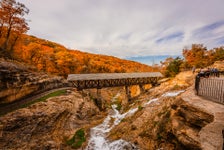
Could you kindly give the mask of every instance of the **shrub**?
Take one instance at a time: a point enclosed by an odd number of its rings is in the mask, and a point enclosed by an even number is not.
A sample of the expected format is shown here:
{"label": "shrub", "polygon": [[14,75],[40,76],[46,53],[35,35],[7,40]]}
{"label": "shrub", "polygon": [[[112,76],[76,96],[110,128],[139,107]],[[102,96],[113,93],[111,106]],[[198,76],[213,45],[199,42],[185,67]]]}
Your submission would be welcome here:
{"label": "shrub", "polygon": [[85,141],[86,141],[84,129],[78,129],[80,130],[76,131],[75,135],[65,143],[67,143],[67,145],[69,145],[73,148],[75,149],[80,148]]}
{"label": "shrub", "polygon": [[140,104],[138,107],[139,112],[140,111],[145,107],[142,107]]}
{"label": "shrub", "polygon": [[178,57],[176,58],[172,61],[170,62],[166,69],[165,74],[166,77],[173,77],[180,72],[180,67],[183,62],[183,60]]}

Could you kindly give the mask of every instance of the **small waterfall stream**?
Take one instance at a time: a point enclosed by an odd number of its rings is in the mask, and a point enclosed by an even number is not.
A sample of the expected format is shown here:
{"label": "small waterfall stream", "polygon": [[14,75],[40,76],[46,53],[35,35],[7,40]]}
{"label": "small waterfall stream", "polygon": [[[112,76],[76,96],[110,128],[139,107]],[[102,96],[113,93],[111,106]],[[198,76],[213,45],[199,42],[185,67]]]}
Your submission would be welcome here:
{"label": "small waterfall stream", "polygon": [[[121,139],[111,142],[110,141],[106,139],[107,133],[111,131],[112,130],[114,126],[118,125],[125,117],[133,115],[138,109],[139,108],[135,108],[131,109],[125,113],[124,114],[120,114],[118,110],[115,108],[117,107],[116,105],[112,105],[112,109],[111,111],[105,119],[102,124],[99,124],[98,126],[91,128],[91,136],[87,145],[86,150],[122,150],[126,149],[131,150],[129,149],[135,150],[139,149],[133,144],[122,139]],[[162,97],[171,97],[176,96],[181,93],[185,91],[182,90],[180,91],[172,92],[168,92],[162,95]],[[145,103],[144,106],[146,106],[157,101],[160,98],[154,98]]]}

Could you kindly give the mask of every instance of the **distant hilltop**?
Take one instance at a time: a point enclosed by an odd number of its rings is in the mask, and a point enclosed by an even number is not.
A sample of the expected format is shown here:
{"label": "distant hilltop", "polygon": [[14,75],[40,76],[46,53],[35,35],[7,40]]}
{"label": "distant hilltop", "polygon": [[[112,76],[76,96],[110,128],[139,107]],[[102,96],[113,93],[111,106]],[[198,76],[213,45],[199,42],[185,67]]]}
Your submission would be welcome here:
{"label": "distant hilltop", "polygon": [[165,60],[166,58],[170,57],[174,58],[179,57],[183,57],[179,55],[152,55],[150,56],[142,56],[126,57],[125,59],[134,61],[139,62],[143,64],[149,65],[151,66],[155,64],[159,64],[160,66],[160,62]]}

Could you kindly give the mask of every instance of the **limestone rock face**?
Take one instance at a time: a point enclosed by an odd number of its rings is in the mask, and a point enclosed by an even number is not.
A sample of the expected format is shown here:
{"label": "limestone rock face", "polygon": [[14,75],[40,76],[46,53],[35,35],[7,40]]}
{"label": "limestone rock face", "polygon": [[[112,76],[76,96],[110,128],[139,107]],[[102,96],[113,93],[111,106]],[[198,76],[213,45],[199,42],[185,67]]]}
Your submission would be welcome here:
{"label": "limestone rock face", "polygon": [[181,99],[178,99],[176,103],[172,105],[171,118],[171,126],[173,135],[177,138],[178,141],[183,144],[186,148],[193,149],[202,149],[200,141],[199,133],[203,127],[214,121],[214,117],[213,115],[208,113],[193,106],[185,102]]}
{"label": "limestone rock face", "polygon": [[134,116],[127,118],[119,125],[112,130],[109,137],[113,140],[121,138],[136,144],[140,149],[145,150],[164,149],[168,150],[179,149],[177,150],[186,149],[202,149],[200,140],[199,133],[203,127],[212,122],[214,118],[213,115],[196,108],[182,100],[179,96],[178,98],[172,97],[168,97],[166,98],[161,98],[147,106],[139,110]]}
{"label": "limestone rock face", "polygon": [[55,97],[48,99],[47,102],[40,102],[30,106],[31,107],[21,109],[11,113],[7,114],[6,116],[0,117],[0,147],[4,149],[67,149],[71,148],[65,144],[67,139],[72,137],[77,129],[84,128],[91,125],[90,123],[94,122],[94,117],[99,114],[98,108],[94,105],[93,101],[88,98],[83,98],[81,94],[77,92],[72,92],[71,94],[63,96]]}
{"label": "limestone rock face", "polygon": [[55,76],[51,76],[44,73],[39,73],[35,72],[21,64],[16,63],[2,60],[0,60],[0,104],[12,102],[24,97],[32,94],[36,94],[47,90],[61,87],[66,86],[68,83],[61,77]]}

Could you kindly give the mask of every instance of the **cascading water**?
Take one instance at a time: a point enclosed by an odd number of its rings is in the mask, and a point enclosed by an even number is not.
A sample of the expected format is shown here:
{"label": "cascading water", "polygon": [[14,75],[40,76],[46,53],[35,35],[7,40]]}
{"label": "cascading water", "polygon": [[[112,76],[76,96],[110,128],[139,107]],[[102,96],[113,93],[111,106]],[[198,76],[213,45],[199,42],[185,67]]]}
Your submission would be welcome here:
{"label": "cascading water", "polygon": [[[135,146],[128,142],[121,139],[110,143],[105,137],[106,137],[106,133],[107,133],[115,126],[119,124],[121,120],[127,116],[134,114],[137,110],[137,108],[129,110],[129,111],[123,114],[120,114],[118,110],[116,110],[116,105],[112,105],[112,111],[106,118],[103,123],[91,129],[91,136],[88,145],[86,149],[89,150],[123,150],[125,147],[129,149],[137,149]],[[111,126],[110,124],[112,119],[114,120],[113,124]]]}
{"label": "cascading water", "polygon": [[[115,108],[117,107],[116,105],[112,105],[112,110],[105,119],[102,124],[98,125],[98,126],[91,128],[91,136],[87,145],[86,150],[122,150],[126,149],[131,150],[129,149],[135,150],[139,149],[133,144],[122,139],[121,139],[111,142],[108,140],[106,138],[107,133],[110,132],[113,127],[119,124],[125,117],[133,115],[138,109],[139,108],[134,108],[123,114],[120,114],[118,110]],[[183,91],[169,92],[168,92],[162,95],[162,97],[171,97],[176,96],[185,91],[181,90]],[[154,98],[156,99],[152,99],[144,104],[142,105],[146,106],[157,101],[160,98]],[[111,120],[113,120],[112,124],[111,121]]]}
{"label": "cascading water", "polygon": [[186,90],[179,90],[181,91],[170,92],[166,92],[166,93],[161,96],[163,97],[174,97],[180,94],[181,93],[182,93]]}

